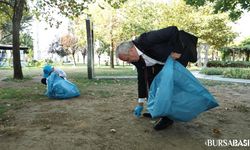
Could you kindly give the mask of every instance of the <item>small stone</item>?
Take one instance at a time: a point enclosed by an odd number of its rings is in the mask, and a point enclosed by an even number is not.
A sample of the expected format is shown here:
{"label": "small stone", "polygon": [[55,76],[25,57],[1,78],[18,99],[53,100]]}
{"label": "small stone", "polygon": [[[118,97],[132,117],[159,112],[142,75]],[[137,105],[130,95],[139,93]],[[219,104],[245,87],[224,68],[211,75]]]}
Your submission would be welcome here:
{"label": "small stone", "polygon": [[221,131],[219,129],[215,128],[211,130],[214,132],[212,133],[217,134],[221,134]]}
{"label": "small stone", "polygon": [[115,133],[116,133],[116,130],[114,129],[110,129],[110,132]]}
{"label": "small stone", "polygon": [[49,130],[51,128],[50,125],[46,125],[41,129],[44,130]]}

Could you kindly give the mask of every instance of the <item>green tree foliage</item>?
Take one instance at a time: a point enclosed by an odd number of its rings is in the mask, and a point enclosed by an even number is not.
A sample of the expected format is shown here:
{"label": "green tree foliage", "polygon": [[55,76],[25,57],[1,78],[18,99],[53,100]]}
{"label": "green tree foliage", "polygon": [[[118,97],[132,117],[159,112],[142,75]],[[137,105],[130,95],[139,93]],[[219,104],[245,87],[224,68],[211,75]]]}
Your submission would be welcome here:
{"label": "green tree foliage", "polygon": [[87,43],[86,36],[87,38],[86,29],[86,25],[85,18],[86,20],[86,15],[82,15],[78,16],[78,17],[74,19],[74,25],[72,29],[73,34],[74,33],[78,40],[78,49],[81,53],[83,57],[83,64],[85,64],[85,58],[87,54]]}
{"label": "green tree foliage", "polygon": [[123,5],[119,12],[121,15],[120,19],[122,20],[120,32],[118,34],[121,41],[124,40],[128,40],[144,32],[159,28],[159,26],[163,20],[162,18],[163,16],[163,10],[167,9],[166,5],[162,3],[157,3],[153,1],[147,0],[143,0],[139,1],[137,0],[135,1],[129,1]]}
{"label": "green tree foliage", "polygon": [[[149,0],[143,0],[127,1],[123,4],[119,5],[119,8],[115,9],[103,0],[97,0],[94,4],[89,6],[88,14],[91,14],[91,18],[94,22],[94,32],[95,36],[94,38],[111,45],[110,52],[113,52],[112,48],[117,44],[125,40],[130,40],[134,37],[139,35],[144,32],[156,29],[158,29],[173,25],[177,26],[179,29],[187,31],[193,33],[199,37],[199,42],[209,44],[211,48],[218,49],[232,42],[236,35],[228,24],[229,24],[230,20],[227,13],[223,13],[213,14],[213,7],[210,5],[197,8],[193,6],[188,5],[183,1],[174,2],[167,4],[161,2],[157,2]],[[79,29],[86,30],[79,25]],[[86,24],[83,21],[79,24]]]}
{"label": "green tree foliage", "polygon": [[84,9],[85,11],[88,7],[88,4],[93,1],[91,0],[80,0],[82,1],[76,0],[36,0],[32,10],[36,17],[42,20],[42,19],[49,23],[51,25],[49,26],[54,26],[58,27],[61,23],[60,19],[56,18],[58,17],[58,14],[62,15],[71,19],[73,19],[78,16],[84,13]]}
{"label": "green tree foliage", "polygon": [[246,47],[250,48],[250,37],[247,37],[247,38],[243,40],[240,44],[240,46],[245,47]]}
{"label": "green tree foliage", "polygon": [[33,50],[33,40],[30,34],[31,33],[21,33],[20,37],[20,41],[21,45],[25,46],[32,50]]}
{"label": "green tree foliage", "polygon": [[110,45],[110,44],[103,42],[105,41],[98,40],[97,44],[98,43],[96,46],[96,50],[95,51],[97,55],[99,60],[98,61],[99,67],[100,65],[100,63],[101,55],[105,53],[106,52],[107,53],[111,52],[109,51]]}
{"label": "green tree foliage", "polygon": [[211,6],[204,6],[197,9],[197,8],[187,5],[182,1],[174,2],[168,5],[163,5],[162,3],[158,3],[147,0],[141,1],[130,1],[124,4],[124,6],[120,12],[122,12],[123,20],[119,36],[121,41],[130,39],[134,36],[138,36],[140,33],[154,29],[164,28],[165,27],[174,25],[183,30],[193,33],[199,37],[200,42],[207,43],[214,48],[217,49],[226,45],[233,41],[236,35],[228,24],[230,21],[228,18],[227,14],[223,13],[214,14]]}
{"label": "green tree foliage", "polygon": [[[20,44],[29,48],[33,48],[33,43],[31,46],[32,41],[31,37],[31,33],[26,30],[27,28],[31,26],[30,21],[31,23],[32,18],[30,14],[25,14],[25,16],[23,16],[21,23],[20,32],[21,36],[20,37]],[[13,29],[11,18],[10,18],[8,19],[7,19],[1,23],[0,24],[0,28],[2,35],[0,38],[0,43],[5,44],[10,44],[11,46],[12,40],[12,27]],[[27,46],[28,39],[30,39],[29,43]]]}
{"label": "green tree foliage", "polygon": [[240,17],[244,11],[242,10],[250,11],[250,1],[248,0],[183,0],[188,4],[193,5],[198,7],[206,5],[209,3],[212,3],[214,8],[214,12],[216,13],[223,12],[229,12],[229,15],[232,20],[236,20],[240,18]]}
{"label": "green tree foliage", "polygon": [[89,14],[91,14],[91,19],[93,20],[94,26],[94,37],[106,45],[110,45],[110,48],[105,50],[109,50],[108,55],[109,53],[110,61],[110,67],[113,68],[114,68],[114,50],[116,46],[117,41],[116,36],[117,30],[119,27],[119,19],[118,21],[119,12],[118,8],[116,9],[110,4],[108,3],[104,0],[97,0],[96,3],[95,3],[89,7]]}
{"label": "green tree foliage", "polygon": [[245,53],[246,57],[246,61],[249,61],[250,59],[250,37],[247,38],[240,43],[240,47],[241,47],[243,52]]}
{"label": "green tree foliage", "polygon": [[129,0],[103,0],[106,2],[113,8],[117,9],[121,7],[123,3],[124,3]]}

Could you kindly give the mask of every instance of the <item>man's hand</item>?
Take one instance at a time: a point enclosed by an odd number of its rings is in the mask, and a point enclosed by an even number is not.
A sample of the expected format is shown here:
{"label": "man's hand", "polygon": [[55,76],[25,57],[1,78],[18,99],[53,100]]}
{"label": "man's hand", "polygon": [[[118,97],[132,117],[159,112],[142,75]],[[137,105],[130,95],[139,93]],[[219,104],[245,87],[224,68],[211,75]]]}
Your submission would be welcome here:
{"label": "man's hand", "polygon": [[143,111],[143,106],[139,105],[137,105],[134,110],[134,114],[136,117],[140,117],[141,115],[142,109]]}
{"label": "man's hand", "polygon": [[181,57],[181,54],[179,53],[173,52],[172,51],[171,56],[173,59],[177,59]]}

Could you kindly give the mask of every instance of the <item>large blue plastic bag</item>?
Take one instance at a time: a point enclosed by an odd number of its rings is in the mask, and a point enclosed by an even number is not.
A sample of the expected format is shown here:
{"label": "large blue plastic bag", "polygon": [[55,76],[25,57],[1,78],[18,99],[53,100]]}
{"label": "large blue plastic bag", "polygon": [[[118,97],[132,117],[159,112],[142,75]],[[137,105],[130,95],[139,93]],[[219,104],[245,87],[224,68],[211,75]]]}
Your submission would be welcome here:
{"label": "large blue plastic bag", "polygon": [[47,81],[47,90],[45,94],[46,95],[50,98],[57,99],[66,99],[79,96],[80,94],[79,90],[78,90],[77,86],[69,81],[62,78],[56,73],[53,72],[48,78]]}
{"label": "large blue plastic bag", "polygon": [[152,83],[150,87],[148,102],[148,110],[150,114],[151,114],[153,118],[157,117],[166,116],[173,120],[182,121],[189,121],[196,117],[201,113],[205,111],[218,106],[218,104],[214,97],[210,94],[208,90],[202,86],[202,84],[192,75],[193,74],[178,62],[169,57],[166,63],[163,68],[155,78]]}

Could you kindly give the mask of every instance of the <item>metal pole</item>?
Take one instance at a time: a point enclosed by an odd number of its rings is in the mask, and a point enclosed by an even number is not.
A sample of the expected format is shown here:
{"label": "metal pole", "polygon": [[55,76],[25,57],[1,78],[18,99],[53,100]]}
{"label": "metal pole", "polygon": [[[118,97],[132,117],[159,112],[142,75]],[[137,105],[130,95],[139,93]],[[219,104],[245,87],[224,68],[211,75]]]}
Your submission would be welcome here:
{"label": "metal pole", "polygon": [[91,62],[92,67],[91,65],[92,71],[92,76],[95,77],[94,68],[94,26],[92,21],[91,24],[91,40],[92,38],[91,42],[91,46],[92,50],[91,49],[92,54],[91,52],[92,58],[91,56],[92,64]]}
{"label": "metal pole", "polygon": [[88,79],[93,79],[93,55],[92,57],[93,51],[92,53],[93,49],[93,44],[92,46],[93,42],[92,29],[91,23],[89,17],[87,17],[86,22],[87,39],[88,50],[87,51],[87,65],[88,75]]}

